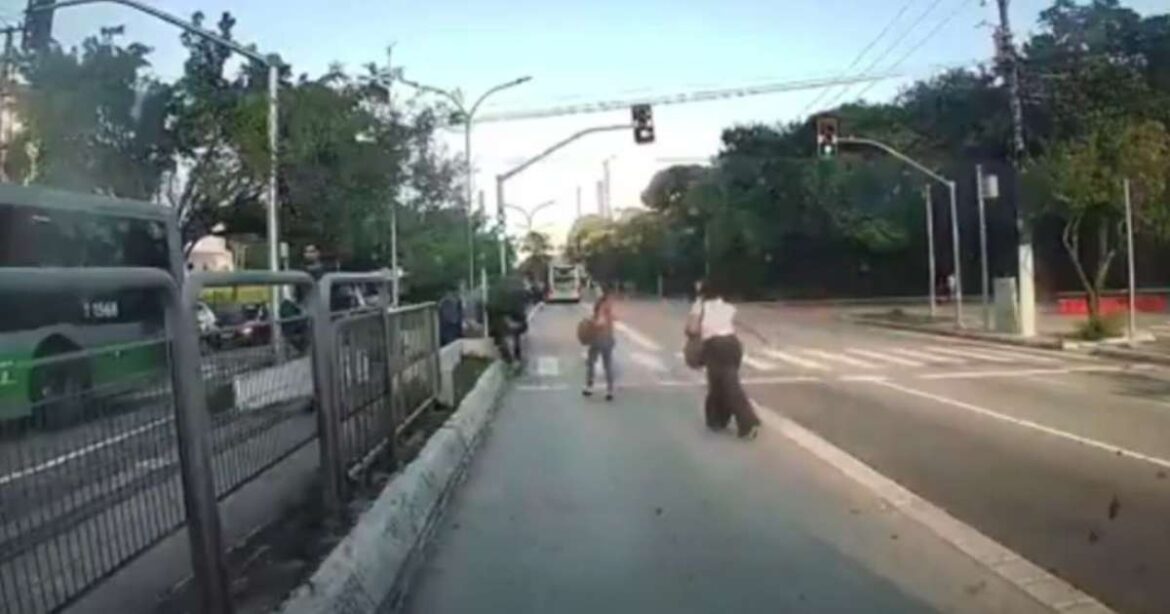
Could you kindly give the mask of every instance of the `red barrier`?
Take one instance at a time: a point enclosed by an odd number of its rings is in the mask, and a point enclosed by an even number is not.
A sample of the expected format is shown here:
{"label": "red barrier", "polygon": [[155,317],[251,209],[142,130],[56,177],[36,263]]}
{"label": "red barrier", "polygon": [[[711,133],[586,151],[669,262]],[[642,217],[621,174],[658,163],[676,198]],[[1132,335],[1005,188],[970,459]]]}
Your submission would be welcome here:
{"label": "red barrier", "polygon": [[[1135,303],[1136,311],[1150,313],[1162,313],[1167,311],[1167,297],[1163,295],[1137,295]],[[1086,297],[1077,298],[1064,298],[1058,299],[1058,312],[1062,315],[1088,315],[1088,301]],[[1103,316],[1128,311],[1128,297],[1102,296],[1100,300],[1100,309]]]}

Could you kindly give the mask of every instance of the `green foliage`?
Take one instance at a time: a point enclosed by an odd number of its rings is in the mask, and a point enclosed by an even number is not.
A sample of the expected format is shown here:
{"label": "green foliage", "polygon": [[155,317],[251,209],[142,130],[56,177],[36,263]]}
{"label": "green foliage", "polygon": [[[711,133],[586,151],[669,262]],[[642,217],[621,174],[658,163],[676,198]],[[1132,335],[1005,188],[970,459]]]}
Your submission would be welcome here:
{"label": "green foliage", "polygon": [[1082,340],[1095,341],[1120,337],[1124,326],[1122,318],[1116,315],[1104,316],[1093,315],[1084,321],[1078,324],[1074,332],[1074,337]]}

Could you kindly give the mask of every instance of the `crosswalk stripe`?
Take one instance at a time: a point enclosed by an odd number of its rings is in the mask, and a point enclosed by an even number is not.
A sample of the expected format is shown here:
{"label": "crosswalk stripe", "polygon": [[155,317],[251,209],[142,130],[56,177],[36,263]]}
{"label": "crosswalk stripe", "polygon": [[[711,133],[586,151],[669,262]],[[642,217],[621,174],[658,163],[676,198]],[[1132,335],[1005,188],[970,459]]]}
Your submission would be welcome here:
{"label": "crosswalk stripe", "polygon": [[661,351],[662,347],[655,341],[623,322],[618,321],[614,323],[614,327],[627,338],[634,343],[644,349],[650,351]]}
{"label": "crosswalk stripe", "polygon": [[1002,356],[1013,360],[1020,361],[1054,364],[1064,362],[1057,358],[1024,352],[1019,352],[1006,349],[996,349],[992,350],[980,347],[979,352],[984,354]]}
{"label": "crosswalk stripe", "polygon": [[929,363],[957,364],[961,364],[965,361],[953,357],[936,355],[920,350],[913,350],[905,348],[892,348],[888,351],[895,353],[925,361]]}
{"label": "crosswalk stripe", "polygon": [[773,371],[777,369],[778,365],[755,357],[745,352],[742,359],[744,363],[756,370],[763,371]]}
{"label": "crosswalk stripe", "polygon": [[902,366],[911,367],[923,367],[924,363],[904,358],[869,350],[857,348],[849,348],[848,352],[868,357],[874,359]]}
{"label": "crosswalk stripe", "polygon": [[775,349],[768,348],[763,350],[763,353],[770,357],[787,363],[799,367],[818,370],[828,370],[829,368],[822,364]]}
{"label": "crosswalk stripe", "polygon": [[1016,361],[1010,358],[979,352],[964,346],[953,347],[931,346],[931,351],[941,353],[969,358],[999,363],[1009,363]]}
{"label": "crosswalk stripe", "polygon": [[820,350],[812,349],[802,349],[803,354],[811,355],[829,361],[834,361],[858,368],[873,369],[878,368],[878,365],[868,362],[843,354],[837,354]]}
{"label": "crosswalk stripe", "polygon": [[669,371],[665,364],[656,356],[645,352],[636,351],[629,354],[632,361],[655,372],[664,373]]}

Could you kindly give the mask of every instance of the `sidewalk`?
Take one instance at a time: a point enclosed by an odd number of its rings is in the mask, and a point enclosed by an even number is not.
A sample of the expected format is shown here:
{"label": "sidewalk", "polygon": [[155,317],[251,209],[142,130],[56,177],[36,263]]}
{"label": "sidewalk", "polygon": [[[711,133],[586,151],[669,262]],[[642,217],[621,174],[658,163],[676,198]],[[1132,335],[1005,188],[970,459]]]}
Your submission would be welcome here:
{"label": "sidewalk", "polygon": [[580,396],[581,352],[571,336],[578,313],[571,307],[547,308],[533,324],[528,374],[519,380],[503,402],[491,430],[439,527],[427,560],[413,583],[405,610],[412,612],[927,612],[1043,611],[1038,604],[904,514],[773,429],[765,429],[756,442],[741,442],[729,433],[708,433],[700,417],[701,387],[655,386],[633,363],[622,364],[622,387],[614,404]]}

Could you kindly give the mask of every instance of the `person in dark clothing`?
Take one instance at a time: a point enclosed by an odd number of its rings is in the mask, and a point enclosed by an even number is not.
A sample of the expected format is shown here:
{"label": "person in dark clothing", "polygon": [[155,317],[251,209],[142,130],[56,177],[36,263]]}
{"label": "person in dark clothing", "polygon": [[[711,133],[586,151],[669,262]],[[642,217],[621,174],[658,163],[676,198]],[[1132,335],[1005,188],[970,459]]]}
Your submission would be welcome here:
{"label": "person in dark clothing", "polygon": [[450,290],[440,301],[438,307],[440,342],[441,347],[445,346],[462,337],[463,307],[458,295]]}
{"label": "person in dark clothing", "polygon": [[691,322],[688,327],[701,331],[703,360],[706,368],[708,389],[705,404],[706,424],[713,430],[721,430],[727,427],[732,417],[736,420],[738,435],[744,439],[754,439],[758,434],[760,422],[752,404],[742,386],[739,372],[743,356],[743,347],[736,333],[734,320],[736,308],[724,300],[721,284],[712,280],[705,280],[700,288],[700,300],[695,302],[690,314]]}
{"label": "person in dark clothing", "polygon": [[522,337],[527,331],[526,297],[522,281],[514,277],[501,279],[491,291],[488,304],[489,331],[504,360],[509,363],[522,360]]}

